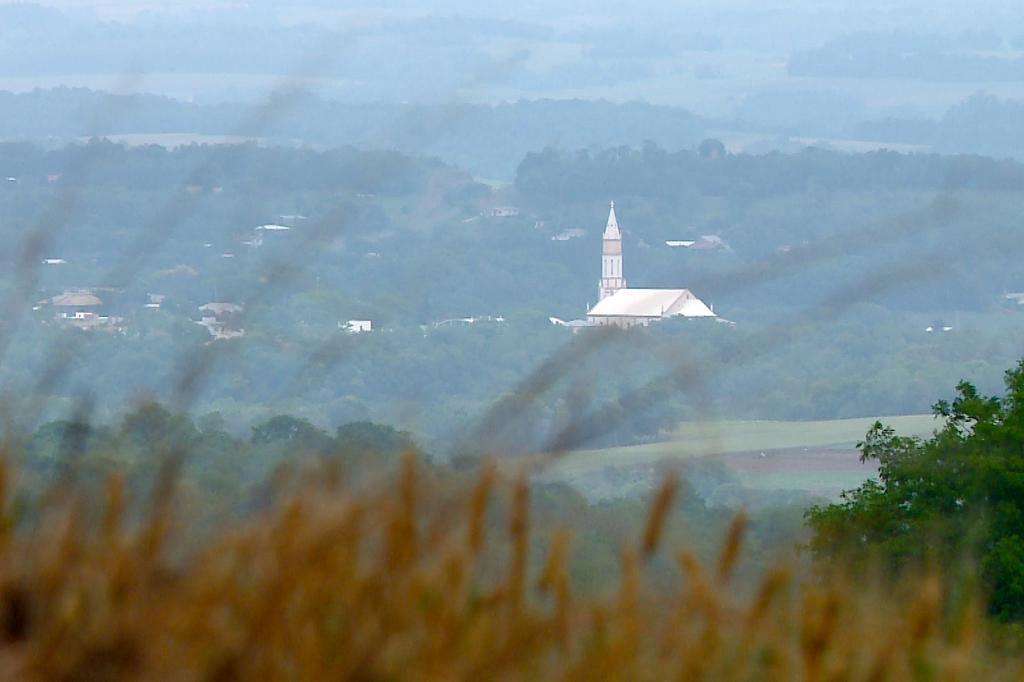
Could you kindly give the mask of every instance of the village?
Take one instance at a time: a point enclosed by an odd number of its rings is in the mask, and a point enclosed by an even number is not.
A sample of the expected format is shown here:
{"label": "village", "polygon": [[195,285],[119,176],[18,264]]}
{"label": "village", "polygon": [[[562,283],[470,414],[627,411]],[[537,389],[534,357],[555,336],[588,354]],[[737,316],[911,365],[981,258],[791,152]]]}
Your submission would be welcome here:
{"label": "village", "polygon": [[[215,299],[187,308],[162,293],[146,293],[144,300],[127,300],[123,291],[112,287],[65,287],[57,294],[38,301],[33,307],[41,322],[84,331],[123,334],[130,331],[134,318],[149,311],[170,310],[186,315],[208,333],[210,341],[228,341],[246,336],[245,302]],[[660,320],[675,318],[724,320],[687,288],[667,289],[628,287],[624,276],[622,234],[612,201],[602,237],[601,271],[596,304],[588,307],[583,318],[566,321],[549,315],[550,323],[576,332],[589,327],[645,327]],[[223,262],[238,259],[247,251],[281,249],[293,232],[301,229],[307,217],[300,214],[279,215],[275,222],[258,225],[237,241],[238,248],[218,253]],[[503,324],[507,319],[499,313],[475,314],[442,319],[420,326],[424,333],[437,329]],[[728,246],[718,235],[705,235],[696,239],[666,241],[664,249],[727,250]],[[340,333],[363,334],[383,330],[371,319],[346,319],[335,322]],[[496,206],[484,210],[478,217],[501,220],[521,216],[520,208],[511,206]],[[578,240],[584,244],[587,231],[580,228],[568,228],[550,237],[555,242]],[[69,266],[69,258],[55,256],[43,259],[40,265],[48,270]],[[179,269],[197,273],[198,269],[182,264]],[[202,245],[206,250],[215,246],[208,242]],[[536,221],[535,227],[544,227],[544,221]]]}

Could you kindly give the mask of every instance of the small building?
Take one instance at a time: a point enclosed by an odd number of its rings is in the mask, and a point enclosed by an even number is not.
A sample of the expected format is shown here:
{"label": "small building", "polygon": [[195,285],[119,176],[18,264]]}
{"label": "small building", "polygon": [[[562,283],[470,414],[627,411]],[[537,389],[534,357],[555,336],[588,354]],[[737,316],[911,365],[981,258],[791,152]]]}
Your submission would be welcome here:
{"label": "small building", "polygon": [[689,248],[696,250],[710,250],[732,251],[731,247],[718,235],[701,235],[699,239],[694,242]]}
{"label": "small building", "polygon": [[239,304],[223,302],[210,302],[199,307],[200,311],[209,313],[218,318],[222,318],[242,312],[245,308]]}
{"label": "small building", "polygon": [[67,291],[50,299],[49,303],[64,313],[75,312],[94,312],[103,305],[103,301],[89,290],[76,290],[74,291]]}
{"label": "small building", "polygon": [[579,333],[580,330],[594,326],[592,323],[586,320],[570,320],[566,321],[556,317],[549,317],[549,322],[553,325],[570,329],[574,334]]}
{"label": "small building", "polygon": [[587,234],[584,230],[577,228],[569,228],[551,237],[551,241],[567,241],[585,236]]}
{"label": "small building", "polygon": [[447,319],[436,322],[432,325],[435,329],[448,327],[469,326],[480,324],[502,324],[506,322],[506,318],[501,315],[494,316],[489,315],[485,316],[473,316],[461,318],[455,318]]}
{"label": "small building", "polygon": [[487,216],[494,218],[516,217],[520,215],[520,211],[518,207],[505,206],[491,207],[487,212]]}
{"label": "small building", "polygon": [[200,312],[205,313],[197,323],[205,328],[214,340],[223,340],[241,337],[245,335],[245,330],[239,326],[237,317],[244,311],[243,306],[234,303],[220,302],[210,302],[199,307]]}
{"label": "small building", "polygon": [[123,318],[110,316],[103,313],[104,302],[90,290],[74,290],[65,292],[41,303],[37,308],[41,309],[43,305],[51,305],[55,310],[53,318],[59,324],[86,330],[100,329],[107,331],[123,331]]}
{"label": "small building", "polygon": [[367,333],[373,330],[372,320],[348,320],[344,325],[339,322],[339,328],[343,329],[350,334]]}
{"label": "small building", "polygon": [[147,302],[144,306],[144,308],[151,309],[160,309],[166,298],[166,295],[149,293],[147,296]]}

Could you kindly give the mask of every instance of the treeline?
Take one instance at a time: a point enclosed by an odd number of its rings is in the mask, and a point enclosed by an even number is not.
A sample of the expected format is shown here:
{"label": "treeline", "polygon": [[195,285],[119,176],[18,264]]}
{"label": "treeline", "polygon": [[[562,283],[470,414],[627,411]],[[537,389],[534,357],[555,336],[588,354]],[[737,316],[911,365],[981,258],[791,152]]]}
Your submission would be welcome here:
{"label": "treeline", "polygon": [[96,138],[88,143],[49,150],[33,143],[0,143],[0,172],[9,184],[54,185],[61,182],[77,190],[87,187],[132,192],[159,190],[168,193],[188,186],[205,191],[228,188],[279,193],[300,191],[338,191],[406,195],[422,189],[430,169],[439,165],[390,151],[368,151],[345,147],[322,151],[258,146],[254,144],[226,145],[187,145],[172,150],[153,145],[134,148]]}
{"label": "treeline", "polygon": [[614,194],[647,197],[668,197],[678,194],[681,189],[719,196],[741,195],[748,198],[809,191],[884,191],[889,189],[947,191],[968,190],[991,191],[1024,191],[1024,164],[973,156],[941,156],[933,154],[904,154],[888,151],[852,154],[809,148],[798,154],[732,155],[724,154],[710,155],[697,150],[667,151],[651,144],[640,148],[622,147],[595,152],[583,151],[568,153],[552,149],[530,154],[520,164],[516,180],[516,188],[532,200],[549,204],[560,197],[574,200],[603,198]]}
{"label": "treeline", "polygon": [[13,140],[86,137],[122,134],[152,135],[182,133],[267,139],[288,145],[299,143],[331,147],[353,145],[369,149],[394,149],[413,154],[438,156],[483,177],[512,178],[516,163],[528,152],[552,145],[570,149],[640,143],[647,139],[672,149],[692,147],[701,140],[709,123],[682,109],[638,103],[615,104],[603,101],[563,100],[536,100],[494,105],[454,104],[347,103],[294,92],[282,93],[263,103],[198,104],[147,94],[117,95],[80,88],[58,88],[17,94],[0,91],[0,138]]}
{"label": "treeline", "polygon": [[880,33],[858,33],[840,36],[827,42],[821,47],[793,54],[788,61],[788,74],[795,76],[862,78],[881,79],[905,79],[947,82],[1000,82],[1020,80],[1024,75],[1024,60],[1008,49],[1002,37],[990,32],[966,31],[958,35],[932,35],[904,32]]}
{"label": "treeline", "polygon": [[[79,88],[59,88],[15,94],[0,91],[0,139],[42,141],[47,143],[100,136],[135,135],[134,141],[177,143],[195,134],[234,141],[245,139],[286,146],[312,145],[318,148],[352,146],[368,150],[390,149],[417,156],[435,156],[481,177],[503,180],[514,178],[517,164],[528,154],[550,147],[565,151],[604,149],[650,143],[670,151],[695,149],[715,129],[794,136],[819,135],[925,147],[936,152],[981,154],[998,158],[1024,156],[1023,103],[977,94],[951,108],[940,118],[875,117],[859,100],[828,92],[762,93],[746,98],[729,120],[714,121],[677,108],[638,103],[572,100],[537,100],[491,105],[461,103],[441,104],[347,103],[304,94],[282,93],[263,103],[197,104],[149,94],[117,95]],[[800,148],[804,144],[781,138],[760,143],[763,148]]]}
{"label": "treeline", "polygon": [[972,152],[999,158],[1012,157],[1024,159],[1024,102],[982,94],[977,94],[948,110],[940,119],[919,119],[892,117],[860,123],[855,130],[857,136],[873,140],[927,145],[937,151],[952,153]]}
{"label": "treeline", "polygon": [[27,482],[37,490],[59,481],[74,481],[86,488],[100,486],[111,475],[123,476],[134,493],[143,497],[169,460],[180,461],[183,474],[217,513],[238,512],[279,467],[301,464],[305,459],[335,458],[353,471],[387,470],[405,453],[426,456],[411,434],[388,426],[365,421],[346,423],[330,433],[301,418],[281,414],[251,425],[248,438],[229,432],[220,413],[209,413],[195,418],[183,412],[173,412],[157,402],[142,403],[111,425],[79,417],[45,423],[30,433],[8,432],[3,438]]}

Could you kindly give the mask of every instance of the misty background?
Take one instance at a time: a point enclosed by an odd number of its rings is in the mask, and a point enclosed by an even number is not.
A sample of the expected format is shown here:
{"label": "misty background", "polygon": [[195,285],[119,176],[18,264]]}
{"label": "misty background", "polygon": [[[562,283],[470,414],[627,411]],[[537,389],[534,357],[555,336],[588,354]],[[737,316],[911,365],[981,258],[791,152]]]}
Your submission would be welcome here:
{"label": "misty background", "polygon": [[[1024,35],[1014,3],[816,2],[628,3],[522,2],[509,7],[466,2],[406,3],[236,3],[11,3],[0,5],[0,89],[11,92],[0,100],[0,137],[15,139],[45,135],[63,138],[91,134],[236,133],[287,144],[386,146],[441,156],[487,178],[510,180],[521,155],[550,145],[571,149],[654,142],[672,149],[689,147],[707,136],[722,140],[731,151],[792,151],[808,144],[861,152],[883,145],[905,151],[970,152],[996,156],[1021,155],[1020,120],[1024,98]],[[239,129],[247,106],[263,100],[283,79],[300,87],[284,96],[299,98],[279,120],[259,131]],[[49,92],[54,87],[137,95],[116,122],[91,122],[85,111],[96,104],[93,93]]]}

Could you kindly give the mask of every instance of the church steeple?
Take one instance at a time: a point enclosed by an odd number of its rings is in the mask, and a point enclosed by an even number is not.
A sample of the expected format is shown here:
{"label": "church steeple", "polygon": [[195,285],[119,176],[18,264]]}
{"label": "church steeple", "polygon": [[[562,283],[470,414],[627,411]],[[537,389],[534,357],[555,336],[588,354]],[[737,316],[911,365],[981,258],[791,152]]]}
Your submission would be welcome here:
{"label": "church steeple", "polygon": [[599,285],[599,301],[626,287],[626,282],[623,275],[622,262],[622,245],[621,236],[614,207],[614,200],[610,204],[610,210],[605,230],[603,236],[602,275]]}
{"label": "church steeple", "polygon": [[614,201],[610,201],[610,210],[604,234],[602,239],[609,240],[621,240],[621,236],[614,208]]}

